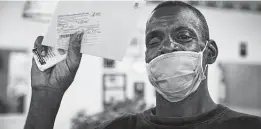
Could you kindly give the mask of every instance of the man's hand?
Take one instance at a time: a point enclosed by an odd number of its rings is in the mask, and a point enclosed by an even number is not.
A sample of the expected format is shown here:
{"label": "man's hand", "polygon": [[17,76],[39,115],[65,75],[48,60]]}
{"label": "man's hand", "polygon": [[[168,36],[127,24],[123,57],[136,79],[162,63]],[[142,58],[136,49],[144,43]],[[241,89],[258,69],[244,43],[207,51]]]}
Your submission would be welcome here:
{"label": "man's hand", "polygon": [[[82,54],[80,52],[80,45],[83,33],[76,33],[70,38],[68,51],[66,59],[58,63],[54,66],[43,72],[39,70],[37,66],[35,61],[33,60],[32,64],[31,75],[32,94],[29,111],[24,128],[25,129],[52,129],[54,124],[55,118],[59,109],[60,104],[65,91],[66,91],[73,81],[79,66],[81,59]],[[46,55],[46,47],[42,46],[41,43],[44,37],[40,36],[35,40],[35,47],[37,47],[38,52],[42,55]]]}
{"label": "man's hand", "polygon": [[[36,64],[34,59],[33,58],[31,73],[31,84],[33,88],[39,88],[43,87],[50,88],[60,91],[65,92],[69,86],[70,86],[73,81],[81,60],[82,55],[80,52],[80,45],[83,34],[83,33],[78,32],[73,35],[70,39],[69,45],[68,52],[66,59],[56,64],[55,66],[48,69],[44,71],[43,72],[39,70]],[[43,36],[38,36],[35,42],[35,46],[40,54],[43,56],[45,56],[47,52],[45,51],[47,50],[46,46],[42,46],[41,44],[43,39]]]}

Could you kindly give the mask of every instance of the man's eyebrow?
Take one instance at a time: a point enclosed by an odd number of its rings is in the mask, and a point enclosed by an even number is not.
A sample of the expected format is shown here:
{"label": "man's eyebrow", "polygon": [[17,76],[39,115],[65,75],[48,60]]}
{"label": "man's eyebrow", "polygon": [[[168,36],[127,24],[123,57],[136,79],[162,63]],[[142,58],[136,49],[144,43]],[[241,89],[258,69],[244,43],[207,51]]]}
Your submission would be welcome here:
{"label": "man's eyebrow", "polygon": [[148,29],[145,34],[146,36],[158,30],[158,28],[154,28],[152,29]]}
{"label": "man's eyebrow", "polygon": [[196,30],[193,28],[185,26],[179,26],[175,28],[175,26],[172,31],[171,29],[172,33],[174,31],[187,30],[195,34],[196,34]]}
{"label": "man's eyebrow", "polygon": [[185,30],[195,31],[189,27],[185,26],[179,26],[177,27],[176,27],[173,29],[177,31],[187,29]]}
{"label": "man's eyebrow", "polygon": [[[192,28],[182,25],[181,26],[175,27],[171,30],[172,32],[175,31],[186,30],[190,31],[194,33],[196,33],[196,30]],[[153,32],[158,30],[158,28],[151,28],[149,27],[153,25],[149,25],[147,26],[148,28],[145,34],[147,35],[151,33],[153,33]]]}
{"label": "man's eyebrow", "polygon": [[[162,27],[166,27],[167,25],[166,26],[162,25],[163,23],[163,22],[149,22],[151,23],[147,23],[146,26],[146,33],[144,34],[149,34],[147,33],[155,31]],[[168,24],[166,23],[164,23],[164,24]],[[171,25],[173,25],[172,23]]]}

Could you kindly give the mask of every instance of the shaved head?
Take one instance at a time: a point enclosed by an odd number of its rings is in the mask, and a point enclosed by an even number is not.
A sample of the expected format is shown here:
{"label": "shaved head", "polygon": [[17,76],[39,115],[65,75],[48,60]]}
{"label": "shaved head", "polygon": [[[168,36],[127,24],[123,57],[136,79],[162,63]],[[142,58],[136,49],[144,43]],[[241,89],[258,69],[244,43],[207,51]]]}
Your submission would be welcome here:
{"label": "shaved head", "polygon": [[199,10],[192,6],[183,2],[179,1],[166,1],[168,2],[163,2],[157,6],[155,8],[152,12],[151,17],[149,18],[147,23],[153,22],[156,18],[165,17],[171,17],[173,13],[176,13],[173,11],[177,11],[177,9],[173,9],[176,8],[178,8],[178,13],[179,12],[186,10],[188,10],[192,12],[191,14],[195,15],[198,19],[199,22],[192,23],[197,25],[201,31],[202,35],[202,40],[209,40],[209,29],[205,18],[201,12]]}

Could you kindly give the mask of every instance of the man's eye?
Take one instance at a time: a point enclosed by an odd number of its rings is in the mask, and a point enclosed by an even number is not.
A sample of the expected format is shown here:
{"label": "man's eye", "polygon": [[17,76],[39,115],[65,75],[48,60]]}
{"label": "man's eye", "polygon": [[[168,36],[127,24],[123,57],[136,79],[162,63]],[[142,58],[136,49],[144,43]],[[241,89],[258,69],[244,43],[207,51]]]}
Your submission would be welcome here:
{"label": "man's eye", "polygon": [[190,39],[192,37],[185,35],[181,35],[177,37],[177,39],[184,40]]}
{"label": "man's eye", "polygon": [[161,39],[157,37],[155,37],[151,39],[148,44],[149,46],[153,46],[159,44],[161,41]]}
{"label": "man's eye", "polygon": [[175,36],[175,40],[177,41],[184,42],[188,42],[194,39],[192,35],[188,32],[182,32],[180,33]]}

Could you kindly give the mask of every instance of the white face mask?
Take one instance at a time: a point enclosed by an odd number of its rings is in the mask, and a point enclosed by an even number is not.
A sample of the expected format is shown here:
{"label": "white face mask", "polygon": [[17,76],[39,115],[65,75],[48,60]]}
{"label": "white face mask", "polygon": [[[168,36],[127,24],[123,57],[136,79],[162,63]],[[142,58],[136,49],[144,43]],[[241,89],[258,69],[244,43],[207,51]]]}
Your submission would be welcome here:
{"label": "white face mask", "polygon": [[178,51],[170,53],[165,54],[157,57],[150,62],[147,66],[147,70],[149,79],[152,84],[155,88],[158,93],[162,95],[165,99],[171,102],[177,102],[182,100],[189,96],[192,93],[196,91],[200,84],[202,80],[206,79],[206,76],[204,74],[204,70],[202,65],[203,61],[203,53],[205,50],[208,42],[202,52],[182,51]]}

